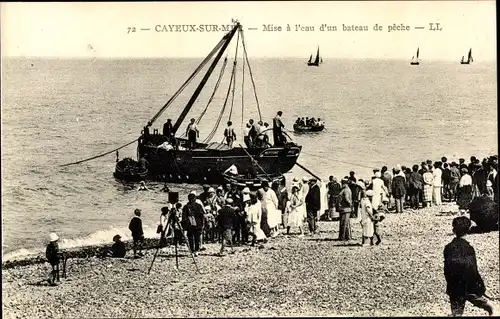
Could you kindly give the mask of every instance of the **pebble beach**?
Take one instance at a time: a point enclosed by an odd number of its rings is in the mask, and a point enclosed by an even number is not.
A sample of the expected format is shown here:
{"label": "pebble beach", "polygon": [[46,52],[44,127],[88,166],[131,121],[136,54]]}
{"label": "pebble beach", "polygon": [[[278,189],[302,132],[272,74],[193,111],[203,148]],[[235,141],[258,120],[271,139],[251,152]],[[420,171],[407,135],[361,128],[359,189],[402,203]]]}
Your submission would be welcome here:
{"label": "pebble beach", "polygon": [[[155,249],[146,250],[143,259],[132,259],[129,251],[125,259],[77,258],[69,258],[67,265],[67,278],[54,288],[43,281],[48,275],[50,266],[46,263],[28,262],[24,265],[3,267],[3,316],[7,318],[143,317],[312,316],[446,316],[450,313],[443,270],[443,247],[452,240],[451,222],[458,210],[453,204],[419,210],[416,214],[409,210],[401,214],[389,214],[382,224],[382,242],[381,246],[361,247],[361,227],[353,223],[353,240],[349,242],[334,241],[338,235],[338,222],[319,222],[319,234],[300,238],[297,233],[281,235],[262,246],[250,247],[236,247],[236,253],[218,257],[219,244],[207,244],[194,264],[185,247],[181,247],[179,254],[179,270],[175,269],[175,256],[173,248],[167,248],[158,255],[148,276]],[[476,250],[479,271],[485,282],[488,296],[496,298],[500,295],[499,262],[499,232],[472,234],[466,237]],[[486,315],[483,311],[467,304],[464,315]]]}

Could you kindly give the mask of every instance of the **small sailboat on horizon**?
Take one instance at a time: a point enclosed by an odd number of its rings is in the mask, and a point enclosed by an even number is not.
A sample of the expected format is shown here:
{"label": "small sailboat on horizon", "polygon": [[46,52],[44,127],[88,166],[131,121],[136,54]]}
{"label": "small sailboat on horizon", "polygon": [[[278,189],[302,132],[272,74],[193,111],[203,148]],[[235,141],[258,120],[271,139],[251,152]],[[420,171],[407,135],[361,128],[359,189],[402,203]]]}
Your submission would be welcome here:
{"label": "small sailboat on horizon", "polygon": [[472,53],[472,49],[470,49],[468,54],[468,58],[467,61],[464,61],[464,57],[463,55],[460,63],[461,64],[470,64],[470,62],[473,62]]}
{"label": "small sailboat on horizon", "polygon": [[316,57],[314,61],[312,61],[312,54],[311,54],[307,64],[309,66],[319,66],[320,63],[324,63],[323,62],[322,58],[320,58],[319,51],[319,45],[318,47]]}
{"label": "small sailboat on horizon", "polygon": [[417,48],[416,56],[416,60],[414,60],[414,56],[413,55],[412,60],[410,64],[413,65],[419,65],[419,60],[418,62],[419,56],[419,48]]}

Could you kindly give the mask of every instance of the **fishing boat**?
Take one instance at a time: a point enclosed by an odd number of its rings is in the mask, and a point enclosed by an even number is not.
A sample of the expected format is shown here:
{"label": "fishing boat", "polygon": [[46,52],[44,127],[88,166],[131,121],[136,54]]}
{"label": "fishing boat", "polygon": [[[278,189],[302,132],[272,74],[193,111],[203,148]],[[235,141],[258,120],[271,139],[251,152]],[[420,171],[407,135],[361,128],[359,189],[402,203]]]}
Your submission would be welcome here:
{"label": "fishing boat", "polygon": [[472,49],[470,49],[468,55],[467,61],[464,61],[464,57],[463,55],[460,63],[461,64],[470,64],[470,62],[473,62],[472,53]]}
{"label": "fishing boat", "polygon": [[319,45],[318,47],[316,57],[314,61],[312,61],[312,55],[310,55],[310,57],[307,63],[308,66],[319,66],[320,63],[324,63],[323,62],[322,58],[320,58],[319,51]]}
{"label": "fishing boat", "polygon": [[[146,160],[148,179],[176,183],[220,183],[224,181],[223,172],[233,165],[237,166],[241,174],[249,174],[254,170],[253,163],[255,161],[263,173],[283,174],[291,170],[296,163],[301,151],[302,147],[289,140],[278,145],[262,145],[245,148],[241,146],[230,147],[226,144],[211,141],[215,134],[225,112],[230,107],[228,121],[231,121],[236,83],[236,70],[238,49],[241,41],[243,68],[243,74],[247,69],[250,77],[253,90],[260,121],[262,118],[254,81],[243,35],[243,29],[238,21],[234,21],[232,29],[223,37],[178,90],[168,101],[151,119],[144,128],[138,141],[137,152],[137,158]],[[218,88],[227,65],[233,65],[226,97],[212,130],[203,141],[190,142],[186,135],[176,134],[195,102],[200,103],[197,99],[233,38],[238,33],[233,63],[228,63],[228,58],[223,59],[218,80],[214,86],[213,93],[206,106],[196,120],[196,125],[200,122],[208,109]],[[208,69],[172,127],[170,136],[165,136],[156,129],[150,134],[150,128],[194,78],[211,61]],[[241,122],[245,122],[242,107]],[[121,164],[121,160],[116,166],[117,173]],[[230,96],[232,90],[232,101]]]}
{"label": "fishing boat", "polygon": [[413,55],[412,60],[410,64],[413,65],[419,65],[419,60],[418,62],[419,56],[419,48],[417,48],[416,56],[416,60],[414,60],[414,56]]}
{"label": "fishing boat", "polygon": [[323,131],[324,127],[325,127],[323,123],[312,125],[304,125],[295,123],[293,126],[295,132],[302,132],[300,133],[307,132],[318,132]]}

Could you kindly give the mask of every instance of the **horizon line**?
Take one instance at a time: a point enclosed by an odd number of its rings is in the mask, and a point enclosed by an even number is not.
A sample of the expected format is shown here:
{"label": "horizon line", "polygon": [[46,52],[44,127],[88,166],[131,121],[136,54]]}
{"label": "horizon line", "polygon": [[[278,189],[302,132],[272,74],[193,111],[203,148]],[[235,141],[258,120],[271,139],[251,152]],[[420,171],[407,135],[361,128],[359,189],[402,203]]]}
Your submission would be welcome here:
{"label": "horizon line", "polygon": [[[142,59],[140,60],[167,59],[204,59],[206,56],[194,56],[190,57],[176,56],[147,56],[143,57],[135,56],[115,56],[103,57],[75,56],[1,56],[0,59],[36,59],[59,60],[135,60]],[[371,57],[363,58],[334,57],[328,56],[322,56],[323,59],[338,60],[381,60],[404,61],[411,61],[411,58],[393,58],[387,57],[375,58]],[[302,59],[307,60],[307,57],[297,56],[275,57],[277,56],[256,56],[251,59],[257,59]],[[425,59],[419,58],[419,61],[444,61],[448,62],[460,61],[460,58],[455,59],[437,58],[433,58]],[[480,62],[496,62],[496,59],[485,59]]]}

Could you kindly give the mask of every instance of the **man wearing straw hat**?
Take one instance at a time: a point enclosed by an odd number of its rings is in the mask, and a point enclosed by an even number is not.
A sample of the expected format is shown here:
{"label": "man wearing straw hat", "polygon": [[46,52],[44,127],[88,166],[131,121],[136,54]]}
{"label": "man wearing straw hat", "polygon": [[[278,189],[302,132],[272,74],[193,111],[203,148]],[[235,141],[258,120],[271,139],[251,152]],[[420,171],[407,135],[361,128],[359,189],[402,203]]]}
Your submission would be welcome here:
{"label": "man wearing straw hat", "polygon": [[59,270],[60,256],[59,247],[58,243],[59,237],[56,233],[50,233],[49,237],[50,241],[46,249],[46,257],[52,268],[51,274],[48,280],[49,284],[53,286],[56,286],[55,280],[60,281],[59,274]]}

